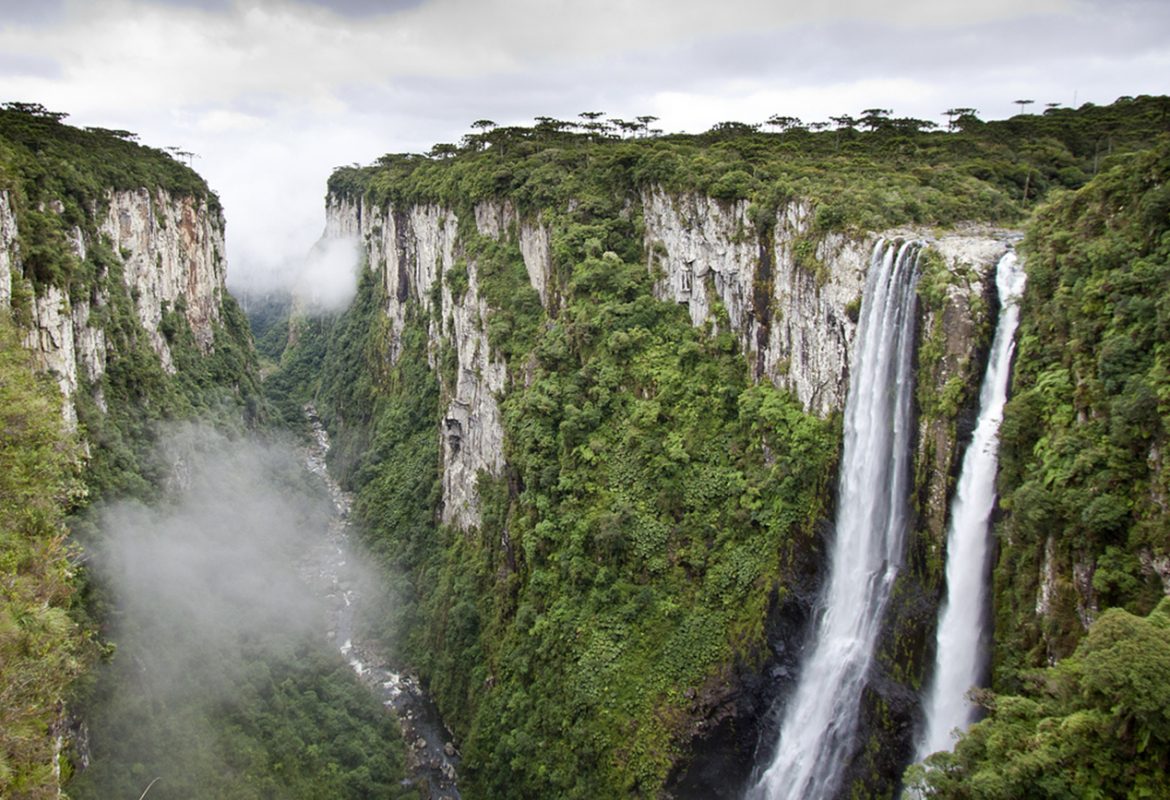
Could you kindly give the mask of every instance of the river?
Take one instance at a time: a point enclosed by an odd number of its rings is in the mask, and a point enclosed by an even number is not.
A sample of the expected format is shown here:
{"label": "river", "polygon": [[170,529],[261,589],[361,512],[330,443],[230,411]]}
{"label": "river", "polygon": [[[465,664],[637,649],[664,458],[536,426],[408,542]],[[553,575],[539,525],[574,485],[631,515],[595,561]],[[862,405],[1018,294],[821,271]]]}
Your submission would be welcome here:
{"label": "river", "polygon": [[397,717],[404,736],[409,784],[420,787],[429,800],[459,800],[457,773],[460,757],[434,705],[425,693],[417,676],[391,668],[392,660],[377,643],[360,639],[355,624],[355,613],[363,601],[350,536],[349,516],[353,500],[352,495],[342,489],[329,473],[326,460],[330,445],[329,437],[313,407],[305,406],[305,414],[311,427],[311,440],[304,449],[306,468],[323,481],[332,500],[334,512],[325,535],[313,548],[302,564],[302,573],[326,602],[329,625],[327,634],[362,681],[381,698],[385,707]]}

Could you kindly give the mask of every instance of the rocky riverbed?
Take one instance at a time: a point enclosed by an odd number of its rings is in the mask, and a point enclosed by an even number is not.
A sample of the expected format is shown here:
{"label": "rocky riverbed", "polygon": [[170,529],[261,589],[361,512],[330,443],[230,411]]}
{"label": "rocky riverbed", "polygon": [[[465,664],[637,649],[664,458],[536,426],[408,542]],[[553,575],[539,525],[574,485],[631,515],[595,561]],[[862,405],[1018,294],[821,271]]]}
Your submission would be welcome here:
{"label": "rocky riverbed", "polygon": [[355,625],[355,615],[363,600],[360,575],[353,557],[349,534],[349,516],[353,497],[341,488],[328,472],[326,460],[330,445],[329,437],[313,407],[306,405],[305,412],[313,435],[305,451],[305,466],[324,482],[335,508],[326,534],[305,560],[303,572],[326,601],[328,617],[328,635],[362,681],[381,697],[384,706],[398,718],[406,745],[408,781],[421,789],[430,800],[460,800],[457,782],[459,755],[435,707],[425,693],[417,676],[395,669],[391,658],[374,643],[361,639]]}

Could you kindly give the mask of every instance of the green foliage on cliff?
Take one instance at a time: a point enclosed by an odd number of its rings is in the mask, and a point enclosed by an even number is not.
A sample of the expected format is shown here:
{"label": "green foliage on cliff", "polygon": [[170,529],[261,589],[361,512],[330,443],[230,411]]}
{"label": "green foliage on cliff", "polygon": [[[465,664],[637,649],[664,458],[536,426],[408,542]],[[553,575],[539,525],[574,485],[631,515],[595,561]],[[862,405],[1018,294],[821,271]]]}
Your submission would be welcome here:
{"label": "green foliage on cliff", "polygon": [[694,191],[727,201],[743,200],[768,213],[794,198],[812,202],[814,233],[843,229],[878,230],[898,224],[947,224],[968,219],[1008,224],[1021,221],[1030,206],[1052,189],[1080,187],[1115,155],[1144,147],[1170,126],[1170,98],[1124,98],[1111,105],[1052,110],[1044,115],[1021,115],[1010,120],[966,125],[959,132],[928,132],[883,125],[868,133],[849,129],[818,132],[797,129],[777,134],[755,132],[749,127],[714,129],[706,134],[620,139],[553,129],[546,126],[500,128],[471,138],[456,154],[440,157],[388,154],[372,166],[339,168],[329,179],[330,193],[352,199],[363,196],[377,204],[437,201],[449,206],[507,195],[524,211],[537,211],[587,197],[589,185],[602,185],[623,195],[657,185],[673,193]]}
{"label": "green foliage on cliff", "polygon": [[[219,214],[218,200],[198,174],[162,150],[137,144],[132,133],[92,128],[82,129],[65,124],[62,120],[67,115],[51,112],[31,104],[7,103],[0,107],[0,191],[9,190],[14,193],[18,212],[28,215],[29,226],[62,224],[87,229],[110,190],[162,189],[179,196],[189,196],[207,200],[212,213]],[[47,249],[38,255],[38,261],[47,267],[65,262],[65,253]],[[41,207],[60,202],[62,210],[58,216]]]}
{"label": "green foliage on cliff", "polygon": [[153,495],[165,475],[166,465],[160,461],[156,446],[157,427],[166,420],[199,418],[223,427],[240,429],[263,418],[264,411],[255,354],[246,320],[233,299],[225,294],[210,351],[205,353],[196,342],[182,307],[164,310],[160,328],[170,350],[175,372],[166,372],[135,309],[132,291],[124,281],[122,261],[103,243],[89,247],[85,263],[92,264],[94,277],[89,297],[104,296],[105,304],[93,312],[90,323],[104,332],[106,339],[106,370],[95,385],[82,373],[76,403],[82,436],[91,444],[91,455],[83,475],[94,499],[110,494]]}
{"label": "green foliage on cliff", "polygon": [[1116,608],[1108,610],[1092,626],[1073,654],[1052,668],[1028,673],[1021,695],[985,695],[981,699],[991,716],[976,725],[959,741],[954,753],[940,753],[928,759],[929,769],[913,768],[907,777],[926,797],[953,800],[1013,800],[1017,798],[1155,798],[1170,795],[1170,601],[1166,599],[1145,618]]}
{"label": "green foliage on cliff", "polygon": [[86,640],[68,613],[74,593],[63,519],[64,511],[82,496],[76,477],[78,454],[76,442],[63,430],[58,389],[46,379],[35,376],[29,356],[20,346],[17,335],[6,313],[0,311],[0,796],[11,798],[47,797],[56,795],[54,733],[62,725],[60,704],[71,681],[80,673],[85,660]]}
{"label": "green foliage on cliff", "polygon": [[[694,331],[682,310],[647,299],[644,267],[588,256],[574,270],[580,287],[536,351],[537,365],[531,386],[511,392],[504,403],[509,472],[505,479],[480,482],[484,524],[474,533],[447,532],[438,571],[442,588],[427,599],[423,666],[444,709],[465,733],[464,752],[470,785],[486,796],[606,797],[655,794],[689,736],[691,717],[734,659],[761,648],[769,593],[792,563],[793,550],[809,548],[813,523],[821,516],[836,449],[833,425],[804,415],[794,400],[766,386],[751,386],[742,360],[726,337],[708,338]],[[580,291],[603,274],[612,288]]]}
{"label": "green foliage on cliff", "polygon": [[[1077,192],[1063,195],[1037,214],[1027,240],[1028,289],[1023,303],[1014,391],[1002,428],[1002,506],[1010,512],[999,535],[1003,544],[997,575],[998,680],[1011,682],[1012,671],[1071,653],[1084,630],[1078,618],[1092,613],[1092,607],[1121,606],[1134,613],[1147,613],[1164,593],[1156,565],[1170,557],[1170,473],[1164,466],[1170,415],[1170,142],[1165,141],[1153,150],[1129,157]],[[1031,613],[1042,596],[1050,612],[1039,619]]]}
{"label": "green foliage on cliff", "polygon": [[[478,796],[600,797],[656,794],[690,735],[693,716],[719,696],[722,677],[736,659],[759,658],[769,595],[813,542],[813,524],[822,517],[836,455],[836,423],[805,415],[794,399],[769,387],[754,385],[732,335],[696,330],[684,309],[653,299],[636,220],[620,212],[622,199],[598,193],[552,219],[554,269],[563,281],[563,306],[552,320],[529,283],[515,240],[482,238],[468,225],[462,241],[492,312],[485,321],[490,345],[516,376],[501,399],[508,466],[503,476],[478,478],[483,524],[469,532],[437,525],[439,450],[435,427],[454,387],[428,368],[427,318],[415,303],[400,338],[391,342],[379,278],[366,273],[352,309],[319,332],[328,341],[315,397],[336,431],[335,460],[359,495],[355,511],[368,545],[401,574],[401,604],[387,623],[408,661],[421,670],[465,754],[462,790]],[[321,345],[303,334],[284,357],[297,365],[298,351],[321,352]],[[450,343],[443,341],[434,357],[440,374]]]}
{"label": "green foliage on cliff", "polygon": [[112,492],[151,493],[162,474],[154,449],[154,430],[161,420],[198,416],[231,427],[263,418],[256,359],[246,319],[228,294],[224,294],[211,348],[205,352],[196,342],[185,316],[185,298],[179,296],[173,308],[164,308],[160,329],[170,350],[176,371],[171,375],[163,367],[137,314],[135,288],[126,285],[124,263],[127,253],[116,253],[107,237],[98,231],[112,190],[144,191],[154,196],[159,191],[204,202],[198,209],[215,226],[222,225],[218,200],[196,173],[163,151],[135,144],[129,132],[76,128],[62,123],[63,116],[29,104],[5,104],[0,110],[0,187],[15,218],[17,235],[12,300],[12,315],[20,325],[31,325],[33,297],[44,297],[49,285],[62,289],[72,305],[89,304],[89,325],[105,334],[106,373],[94,384],[81,368],[76,402],[82,438],[91,444],[91,459],[83,475],[94,498]]}

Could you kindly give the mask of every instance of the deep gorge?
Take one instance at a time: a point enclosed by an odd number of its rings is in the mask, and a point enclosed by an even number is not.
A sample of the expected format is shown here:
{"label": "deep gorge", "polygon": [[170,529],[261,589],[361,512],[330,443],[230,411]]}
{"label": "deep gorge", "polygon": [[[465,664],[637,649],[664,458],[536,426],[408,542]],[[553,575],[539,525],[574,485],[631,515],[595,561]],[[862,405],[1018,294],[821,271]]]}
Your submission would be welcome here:
{"label": "deep gorge", "polygon": [[[457,742],[463,797],[741,797],[769,758],[814,627],[838,505],[845,408],[872,254],[881,241],[915,243],[917,258],[904,451],[905,522],[869,658],[857,679],[856,726],[827,796],[895,797],[915,755],[942,591],[950,500],[979,406],[978,393],[1000,308],[994,272],[1004,252],[1018,250],[1028,273],[1010,395],[1001,432],[992,617],[990,716],[933,777],[939,796],[1019,796],[1048,774],[1071,785],[1160,786],[1170,743],[1158,683],[1165,675],[1166,499],[1167,184],[1170,156],[1155,112],[1164,98],[1144,98],[932,134],[840,133],[715,131],[706,135],[617,140],[539,129],[487,131],[450,157],[387,155],[373,166],[339,168],[329,182],[324,237],[357,239],[362,253],[356,300],[344,313],[315,315],[277,297],[259,358],[241,313],[223,287],[222,223],[211,192],[186,168],[127,142],[96,140],[127,165],[87,186],[18,181],[0,192],[0,293],[37,368],[55,376],[92,497],[159,496],[176,464],[157,455],[155,421],[194,417],[234,432],[302,426],[302,405],[314,402],[334,441],[329,466],[353,497],[353,532],[393,597],[369,619],[370,635],[392,644],[398,664],[418,672]],[[56,141],[65,154],[79,136],[57,121],[4,114],[7,142]],[[1024,737],[1076,713],[1094,732],[1042,740],[1042,768],[1026,760]],[[1091,137],[1105,129],[1119,152],[1098,169]],[[98,535],[72,499],[76,537]],[[33,156],[7,162],[18,177],[41,167]],[[65,716],[46,710],[47,730],[64,731]],[[76,673],[94,655],[78,637]],[[256,360],[268,359],[262,393]]]}

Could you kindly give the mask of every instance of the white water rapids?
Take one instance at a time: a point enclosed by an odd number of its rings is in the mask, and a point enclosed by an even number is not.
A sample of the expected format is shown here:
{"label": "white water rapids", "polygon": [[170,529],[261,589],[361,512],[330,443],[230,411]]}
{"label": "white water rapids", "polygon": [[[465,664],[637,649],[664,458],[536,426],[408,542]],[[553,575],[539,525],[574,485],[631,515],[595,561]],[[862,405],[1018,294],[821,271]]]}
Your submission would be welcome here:
{"label": "white water rapids", "polygon": [[360,640],[355,620],[356,611],[364,600],[352,556],[349,538],[349,516],[353,502],[352,496],[341,488],[328,471],[326,457],[330,447],[329,437],[314,408],[310,405],[304,409],[314,437],[305,452],[306,467],[323,481],[332,499],[335,511],[329,529],[302,565],[306,579],[329,604],[330,638],[341,643],[338,649],[360,679],[382,699],[384,706],[397,716],[406,744],[406,764],[410,777],[405,784],[413,787],[426,800],[460,800],[456,774],[460,758],[433,704],[426,695],[417,677],[392,669],[376,643]]}
{"label": "white water rapids", "polygon": [[981,389],[978,423],[963,459],[947,534],[946,598],[939,616],[935,665],[925,704],[925,729],[916,749],[918,761],[935,752],[953,747],[953,731],[965,729],[972,721],[975,709],[967,697],[968,691],[979,683],[986,668],[986,654],[990,523],[995,501],[995,484],[998,462],[998,432],[1006,402],[1015,331],[1019,320],[1019,301],[1024,288],[1025,274],[1015,255],[1009,252],[998,261],[996,279],[1001,309]]}
{"label": "white water rapids", "polygon": [[837,514],[828,581],[819,602],[813,639],[802,663],[798,685],[786,706],[775,757],[747,796],[761,800],[821,800],[832,797],[854,752],[861,692],[864,688],[889,594],[902,560],[908,517],[907,504],[911,434],[912,360],[915,326],[918,243],[879,242],[875,247],[864,293],[845,413],[844,444],[839,479]]}

